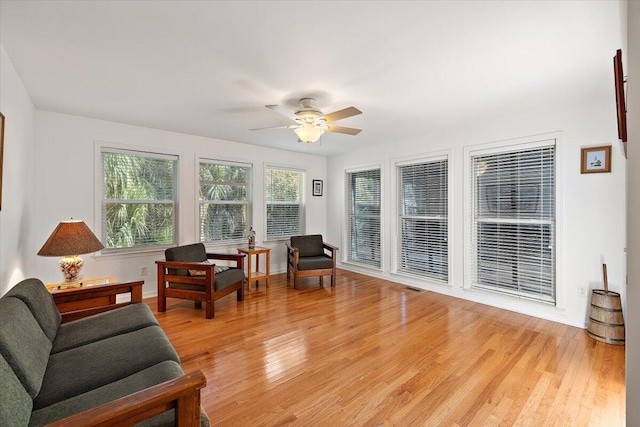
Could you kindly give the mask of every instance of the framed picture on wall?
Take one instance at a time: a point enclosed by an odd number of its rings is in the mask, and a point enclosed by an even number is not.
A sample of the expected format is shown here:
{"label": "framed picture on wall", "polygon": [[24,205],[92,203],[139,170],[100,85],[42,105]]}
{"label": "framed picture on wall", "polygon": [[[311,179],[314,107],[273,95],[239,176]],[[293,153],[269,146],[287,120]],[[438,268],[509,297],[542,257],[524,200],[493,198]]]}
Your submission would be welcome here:
{"label": "framed picture on wall", "polygon": [[581,148],[581,174],[592,173],[606,173],[611,172],[611,145],[605,146],[585,148]]}
{"label": "framed picture on wall", "polygon": [[312,192],[313,196],[322,196],[323,194],[323,181],[321,180],[313,180],[313,190]]}
{"label": "framed picture on wall", "polygon": [[0,211],[2,204],[2,185],[3,167],[3,163],[4,141],[4,131],[5,117],[0,111]]}

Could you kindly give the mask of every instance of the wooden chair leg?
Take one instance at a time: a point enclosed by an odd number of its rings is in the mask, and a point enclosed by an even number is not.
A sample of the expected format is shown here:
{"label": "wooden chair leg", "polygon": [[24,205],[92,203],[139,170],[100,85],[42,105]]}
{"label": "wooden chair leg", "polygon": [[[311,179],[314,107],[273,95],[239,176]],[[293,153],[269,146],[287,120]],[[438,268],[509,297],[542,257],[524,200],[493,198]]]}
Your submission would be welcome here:
{"label": "wooden chair leg", "polygon": [[323,275],[319,276],[319,282],[322,287],[323,283],[323,276],[321,276]]}
{"label": "wooden chair leg", "polygon": [[205,313],[206,319],[210,319],[214,318],[214,301],[206,301],[205,304],[205,309],[206,315]]}
{"label": "wooden chair leg", "polygon": [[237,291],[237,300],[238,302],[242,302],[244,299],[244,280],[241,284],[240,288]]}
{"label": "wooden chair leg", "polygon": [[197,309],[201,309],[202,307],[202,302],[200,301],[194,301],[194,307]]}

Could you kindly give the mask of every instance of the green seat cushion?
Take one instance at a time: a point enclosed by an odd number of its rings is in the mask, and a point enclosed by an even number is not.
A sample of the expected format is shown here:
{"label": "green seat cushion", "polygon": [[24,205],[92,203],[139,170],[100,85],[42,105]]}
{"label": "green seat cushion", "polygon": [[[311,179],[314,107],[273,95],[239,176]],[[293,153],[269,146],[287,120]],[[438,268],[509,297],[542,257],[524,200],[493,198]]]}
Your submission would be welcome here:
{"label": "green seat cushion", "polygon": [[4,358],[0,356],[0,426],[22,426],[27,425],[32,409],[32,399],[27,392],[20,381]]}
{"label": "green seat cushion", "polygon": [[63,418],[76,414],[100,405],[142,390],[163,382],[180,377],[184,374],[179,364],[174,361],[164,361],[110,383],[37,410],[31,415],[30,426],[42,426]]}
{"label": "green seat cushion", "polygon": [[[219,291],[244,280],[244,273],[242,270],[235,268],[230,268],[220,273],[216,273],[214,277],[214,291]],[[168,287],[170,288],[196,291],[201,292],[205,292],[205,285],[191,284],[175,283],[169,282]]]}
{"label": "green seat cushion", "polygon": [[291,246],[298,249],[299,257],[320,256],[324,254],[323,245],[323,240],[322,235],[316,234],[318,235],[291,236]]}
{"label": "green seat cushion", "polygon": [[84,318],[67,323],[62,324],[54,341],[51,353],[56,353],[84,345],[117,335],[130,332],[150,326],[159,324],[146,304],[131,304],[120,308]]}
{"label": "green seat cushion", "polygon": [[160,326],[149,326],[138,330],[118,335],[51,355],[44,376],[40,392],[34,400],[34,409],[38,410],[53,404],[90,391],[129,376],[163,361],[172,360],[179,364],[179,358]]}
{"label": "green seat cushion", "polygon": [[0,299],[0,311],[2,318],[0,325],[0,354],[7,362],[30,396],[34,398],[40,390],[47,365],[52,344],[38,323],[25,303],[19,298],[5,296]]}
{"label": "green seat cushion", "polygon": [[298,266],[298,270],[308,270],[325,269],[329,269],[333,268],[334,263],[332,258],[327,255],[323,255],[321,256],[315,256],[311,257],[299,258]]}
{"label": "green seat cushion", "polygon": [[53,297],[39,279],[32,278],[26,279],[17,284],[4,295],[18,298],[26,304],[34,317],[50,341],[53,342],[61,322],[61,316],[58,310]]}

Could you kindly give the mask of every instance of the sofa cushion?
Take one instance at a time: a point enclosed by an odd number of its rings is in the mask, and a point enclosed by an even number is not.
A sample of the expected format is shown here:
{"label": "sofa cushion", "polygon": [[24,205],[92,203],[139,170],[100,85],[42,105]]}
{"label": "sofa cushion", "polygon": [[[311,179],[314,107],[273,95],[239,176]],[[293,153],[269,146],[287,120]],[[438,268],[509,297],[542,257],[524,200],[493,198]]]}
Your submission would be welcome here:
{"label": "sofa cushion", "polygon": [[291,236],[291,246],[298,249],[299,257],[320,256],[324,254],[323,245],[323,240],[322,235],[316,235]]}
{"label": "sofa cushion", "polygon": [[6,296],[0,299],[0,313],[2,313],[2,320],[0,324],[0,353],[15,373],[25,389],[33,399],[40,390],[52,346],[51,342],[45,334],[27,306],[21,299]]}
{"label": "sofa cushion", "polygon": [[34,400],[34,409],[38,410],[42,408],[84,393],[129,376],[163,361],[172,360],[179,364],[179,358],[160,326],[150,326],[139,330],[115,336],[57,353],[50,356],[40,392]]}
{"label": "sofa cushion", "polygon": [[303,258],[299,258],[298,266],[298,270],[308,270],[325,269],[329,269],[333,268],[333,259],[327,255],[320,256],[308,257]]}
{"label": "sofa cushion", "polygon": [[0,426],[22,426],[27,425],[32,409],[32,399],[27,392],[20,381],[4,358],[0,356]]}
{"label": "sofa cushion", "polygon": [[180,377],[184,374],[179,364],[174,361],[163,361],[126,377],[54,404],[34,411],[31,417],[30,426],[41,426],[66,417],[70,416],[147,388],[166,381]]}
{"label": "sofa cushion", "polygon": [[120,308],[84,318],[67,323],[62,324],[54,341],[51,353],[56,353],[84,345],[117,335],[134,331],[148,326],[159,325],[149,308],[146,304],[131,304]]}
{"label": "sofa cushion", "polygon": [[51,342],[53,342],[61,322],[61,316],[58,310],[53,297],[39,279],[32,278],[26,279],[17,284],[4,295],[21,299],[26,304],[44,332]]}

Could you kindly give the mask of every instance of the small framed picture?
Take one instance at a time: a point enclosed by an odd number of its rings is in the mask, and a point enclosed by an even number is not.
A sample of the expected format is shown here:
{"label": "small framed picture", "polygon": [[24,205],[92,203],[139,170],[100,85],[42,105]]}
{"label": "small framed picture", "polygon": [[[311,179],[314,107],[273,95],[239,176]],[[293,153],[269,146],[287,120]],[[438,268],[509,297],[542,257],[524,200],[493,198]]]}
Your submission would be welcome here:
{"label": "small framed picture", "polygon": [[583,148],[581,150],[581,174],[592,173],[606,173],[611,172],[611,145],[606,146]]}
{"label": "small framed picture", "polygon": [[313,193],[312,191],[313,196],[322,196],[323,194],[323,181],[321,180],[313,180],[313,184],[312,182],[313,188]]}

